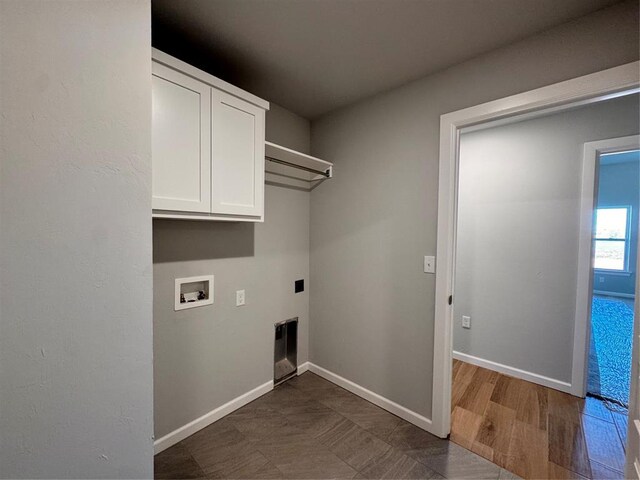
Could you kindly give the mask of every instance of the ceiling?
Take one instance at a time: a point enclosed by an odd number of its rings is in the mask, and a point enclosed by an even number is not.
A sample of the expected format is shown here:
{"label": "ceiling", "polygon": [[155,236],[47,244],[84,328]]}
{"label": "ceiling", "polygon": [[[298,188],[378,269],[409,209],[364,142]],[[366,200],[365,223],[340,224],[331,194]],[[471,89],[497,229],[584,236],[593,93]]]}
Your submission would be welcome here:
{"label": "ceiling", "polygon": [[530,35],[612,4],[619,0],[179,0],[152,0],[152,37],[154,46],[257,95],[310,119],[363,98],[408,82]]}

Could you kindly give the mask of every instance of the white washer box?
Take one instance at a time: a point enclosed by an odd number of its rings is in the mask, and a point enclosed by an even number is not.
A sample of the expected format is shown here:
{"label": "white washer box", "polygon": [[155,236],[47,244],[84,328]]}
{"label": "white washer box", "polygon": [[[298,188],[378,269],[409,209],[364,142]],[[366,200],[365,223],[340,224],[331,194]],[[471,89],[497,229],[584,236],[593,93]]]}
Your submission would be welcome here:
{"label": "white washer box", "polygon": [[175,287],[174,310],[176,311],[214,304],[214,275],[199,276],[189,277],[175,279]]}

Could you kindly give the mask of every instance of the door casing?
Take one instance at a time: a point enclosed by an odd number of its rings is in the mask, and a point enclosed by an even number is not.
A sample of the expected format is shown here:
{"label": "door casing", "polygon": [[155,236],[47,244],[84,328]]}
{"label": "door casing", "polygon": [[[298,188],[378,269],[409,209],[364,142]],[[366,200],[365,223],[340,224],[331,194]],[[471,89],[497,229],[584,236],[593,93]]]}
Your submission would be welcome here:
{"label": "door casing", "polygon": [[591,328],[590,322],[591,314],[591,300],[593,288],[593,270],[592,266],[593,246],[593,222],[597,199],[597,175],[600,155],[607,153],[629,150],[635,150],[640,148],[640,135],[629,136],[584,143],[583,152],[581,199],[577,283],[573,356],[572,381],[571,394],[582,397],[586,396],[588,373],[588,362]]}
{"label": "door casing", "polygon": [[436,274],[432,414],[432,433],[444,438],[450,433],[451,421],[451,385],[453,306],[449,301],[450,295],[455,302],[454,279],[459,151],[459,140],[461,130],[490,122],[494,123],[507,122],[511,117],[530,118],[580,105],[585,105],[640,91],[640,61],[631,63],[498,100],[442,115],[440,123],[440,145],[437,237],[438,268]]}

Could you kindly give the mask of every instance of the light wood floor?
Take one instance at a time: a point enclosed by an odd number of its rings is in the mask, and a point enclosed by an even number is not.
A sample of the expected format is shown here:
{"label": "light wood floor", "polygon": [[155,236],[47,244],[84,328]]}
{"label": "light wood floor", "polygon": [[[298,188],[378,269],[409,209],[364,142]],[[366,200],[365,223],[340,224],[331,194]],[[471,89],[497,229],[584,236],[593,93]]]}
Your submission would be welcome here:
{"label": "light wood floor", "polygon": [[582,399],[557,391],[462,362],[453,360],[452,416],[451,440],[456,443],[488,459],[507,470],[527,479],[568,478],[609,479],[623,478],[624,462],[624,446],[626,442],[626,415],[608,410],[602,401],[592,398]]}

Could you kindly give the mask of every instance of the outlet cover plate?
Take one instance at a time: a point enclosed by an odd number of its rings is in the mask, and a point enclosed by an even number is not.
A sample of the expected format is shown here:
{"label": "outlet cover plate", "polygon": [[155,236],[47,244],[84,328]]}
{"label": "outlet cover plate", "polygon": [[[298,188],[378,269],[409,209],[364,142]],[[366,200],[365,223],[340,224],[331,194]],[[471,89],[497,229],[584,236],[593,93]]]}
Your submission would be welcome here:
{"label": "outlet cover plate", "polygon": [[236,307],[245,305],[245,290],[237,290],[236,293]]}

